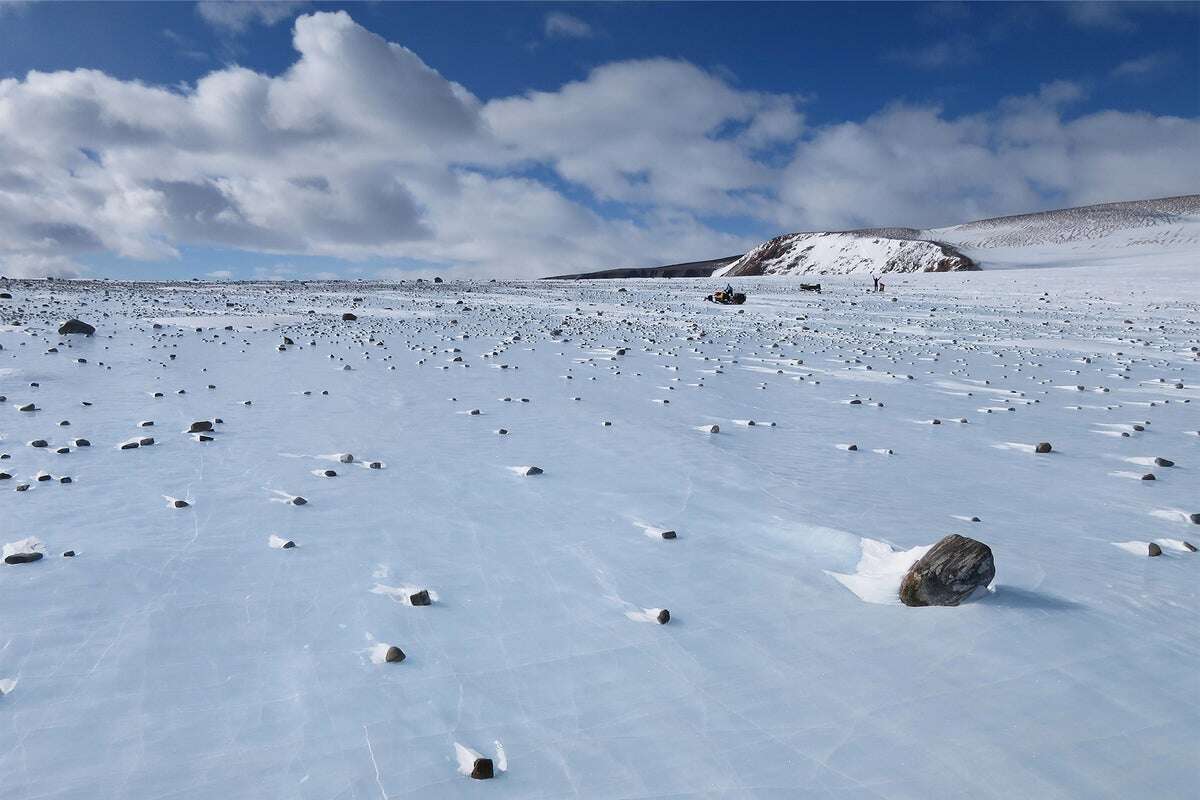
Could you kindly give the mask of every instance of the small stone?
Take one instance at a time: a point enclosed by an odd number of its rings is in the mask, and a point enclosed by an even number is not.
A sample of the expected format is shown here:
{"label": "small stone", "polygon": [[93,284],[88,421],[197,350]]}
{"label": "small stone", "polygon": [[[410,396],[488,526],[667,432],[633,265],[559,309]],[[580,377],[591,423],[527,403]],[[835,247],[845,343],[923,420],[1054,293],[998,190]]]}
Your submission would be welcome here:
{"label": "small stone", "polygon": [[191,423],[187,432],[190,433],[211,432],[213,429],[213,422],[206,420],[199,420]]}
{"label": "small stone", "polygon": [[543,474],[544,472],[542,468],[535,466],[529,466],[524,468],[521,474],[525,476],[534,476]]}
{"label": "small stone", "polygon": [[60,484],[73,484],[73,479],[69,476],[63,476],[59,478]]}
{"label": "small stone", "polygon": [[342,315],[342,321],[353,321],[357,320],[357,317],[354,313],[347,312]]}
{"label": "small stone", "polygon": [[1175,466],[1175,462],[1171,461],[1171,460],[1159,457],[1154,457],[1154,465],[1158,467],[1171,467]]}
{"label": "small stone", "polygon": [[664,625],[670,621],[671,617],[669,610],[664,608],[660,610],[656,616],[656,620],[659,624]]}
{"label": "small stone", "polygon": [[677,533],[673,530],[665,530],[661,532],[661,538],[665,540],[673,540],[677,538]]}
{"label": "small stone", "polygon": [[37,409],[34,403],[29,403],[22,405],[18,406],[18,411],[25,412],[33,412]]}
{"label": "small stone", "polygon": [[14,553],[5,557],[5,563],[12,565],[35,562],[43,558],[43,554],[40,552],[35,552],[18,553]]}
{"label": "small stone", "polygon": [[120,445],[120,449],[123,450],[135,449],[139,447],[138,441],[128,441]]}
{"label": "small stone", "polygon": [[177,509],[186,508],[190,506],[190,505],[186,500],[176,499],[172,501],[172,506]]}
{"label": "small stone", "polygon": [[481,780],[492,779],[494,776],[494,769],[492,760],[484,757],[480,757],[475,759],[472,770],[470,774],[470,778]]}
{"label": "small stone", "polygon": [[382,469],[383,465],[381,461],[373,461],[368,463],[368,468],[377,470]]}
{"label": "small stone", "polygon": [[296,547],[295,542],[291,540],[287,540],[281,547],[281,549],[292,549]]}
{"label": "small stone", "polygon": [[405,660],[406,656],[404,652],[397,646],[390,646],[385,654],[385,662],[390,663],[399,663]]}
{"label": "small stone", "polygon": [[332,469],[327,469],[322,472],[324,477],[336,477],[337,475],[336,471]]}
{"label": "small stone", "polygon": [[1200,513],[1190,513],[1189,516],[1189,521],[1194,524],[1200,525]]}
{"label": "small stone", "polygon": [[306,505],[308,501],[304,497],[300,496],[296,496],[291,499],[291,504],[298,506]]}
{"label": "small stone", "polygon": [[495,432],[499,435],[506,435],[510,432],[507,429],[501,428]]}
{"label": "small stone", "polygon": [[153,437],[145,437],[138,439],[138,445],[142,447],[151,446],[155,444],[155,441]]}
{"label": "small stone", "polygon": [[78,438],[73,441],[74,446],[78,448],[85,447],[90,447],[91,445],[90,441],[86,439],[82,438]]}
{"label": "small stone", "polygon": [[76,554],[74,550],[68,550],[63,552],[62,556],[68,558],[73,558]]}
{"label": "small stone", "polygon": [[1148,557],[1157,557],[1162,555],[1162,549],[1157,543],[1151,542],[1148,545]]}
{"label": "small stone", "polygon": [[412,606],[429,606],[432,602],[428,590],[423,589],[409,596],[409,599]]}
{"label": "small stone", "polygon": [[1037,444],[1035,448],[1035,452],[1040,454],[1049,453],[1052,451],[1052,445],[1048,442],[1042,442]]}
{"label": "small stone", "polygon": [[35,448],[44,448],[48,447],[48,441],[41,439],[36,439],[29,442],[29,446]]}
{"label": "small stone", "polygon": [[1190,552],[1197,552],[1197,547],[1186,540],[1182,542],[1183,547],[1187,549]]}
{"label": "small stone", "polygon": [[1152,473],[1147,473],[1141,476],[1141,480],[1146,481],[1152,481],[1156,480],[1156,476]]}
{"label": "small stone", "polygon": [[337,456],[340,463],[348,464],[354,462],[354,456],[349,453],[344,453]]}

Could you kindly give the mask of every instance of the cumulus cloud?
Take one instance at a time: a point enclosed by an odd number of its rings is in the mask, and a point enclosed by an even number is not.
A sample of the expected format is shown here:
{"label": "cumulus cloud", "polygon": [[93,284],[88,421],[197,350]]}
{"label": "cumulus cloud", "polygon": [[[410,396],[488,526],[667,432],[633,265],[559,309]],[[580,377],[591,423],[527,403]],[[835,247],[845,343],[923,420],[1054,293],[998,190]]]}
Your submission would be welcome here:
{"label": "cumulus cloud", "polygon": [[572,15],[557,11],[547,14],[544,23],[544,33],[547,38],[589,38],[593,36],[593,30],[590,24],[579,18]]}
{"label": "cumulus cloud", "polygon": [[769,189],[773,170],[756,156],[755,149],[796,140],[804,126],[796,97],[739,90],[688,62],[664,59],[616,62],[593,70],[584,80],[572,82],[553,92],[538,92],[489,102],[482,113],[509,158],[550,163],[561,176],[590,190],[600,199],[732,213],[748,210],[748,202],[740,194]]}
{"label": "cumulus cloud", "polygon": [[[861,121],[808,129],[798,95],[749,91],[683,60],[653,59],[606,64],[557,89],[482,102],[467,88],[445,78],[405,47],[380,38],[342,12],[302,15],[294,23],[295,62],[278,76],[231,66],[209,72],[193,85],[163,88],[83,69],[0,79],[0,273],[77,275],[92,253],[151,261],[177,260],[184,245],[203,245],[277,255],[282,260],[263,277],[305,276],[287,257],[322,256],[354,261],[395,259],[460,275],[532,276],[617,266],[650,265],[733,254],[758,243],[741,232],[758,225],[760,235],[801,228],[896,224],[931,225],[1061,204],[1185,193],[1200,185],[1194,154],[1198,120],[1119,112],[1071,114],[1085,90],[1075,83],[1057,82],[978,114],[952,117],[935,107],[894,104]],[[735,235],[711,220],[740,217]]]}
{"label": "cumulus cloud", "polygon": [[1193,156],[1200,137],[1200,120],[1108,111],[1068,118],[1067,111],[1085,90],[1071,82],[1054,82],[1031,96],[1010,98],[990,112],[950,118],[937,107],[896,104],[861,122],[827,126],[801,144],[780,188],[780,223],[796,219],[807,227],[847,228],[885,224],[932,227],[996,215],[1054,207],[1190,193],[1200,186],[1200,165]]}

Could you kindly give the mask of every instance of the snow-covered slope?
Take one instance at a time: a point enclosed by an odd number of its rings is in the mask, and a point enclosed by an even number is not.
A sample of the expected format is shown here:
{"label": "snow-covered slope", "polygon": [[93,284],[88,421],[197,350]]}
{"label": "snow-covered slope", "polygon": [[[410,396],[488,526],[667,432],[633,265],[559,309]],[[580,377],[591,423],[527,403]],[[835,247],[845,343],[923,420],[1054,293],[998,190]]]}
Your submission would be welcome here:
{"label": "snow-covered slope", "polygon": [[884,228],[837,232],[812,232],[781,235],[759,246],[735,262],[714,272],[712,276],[876,274],[902,272],[939,272],[1008,267],[1103,265],[1143,265],[1148,262],[1200,267],[1200,195],[1186,196],[1088,206],[983,220],[938,229]]}
{"label": "snow-covered slope", "polygon": [[[885,295],[864,292],[861,278],[827,278],[823,295],[801,293],[793,278],[743,278],[750,302],[734,308],[702,302],[712,279],[603,282],[209,285],[0,281],[0,417],[0,548],[41,560],[0,566],[0,796],[5,800],[303,800],[677,798],[872,800],[931,797],[1191,800],[1197,784],[1200,565],[1197,485],[1200,472],[1200,282],[1150,262],[1133,283],[1124,268],[892,275]],[[950,532],[987,542],[996,557],[993,590],[957,608],[906,608],[895,601],[901,571]],[[481,784],[464,775],[480,755],[493,759],[498,777]],[[55,332],[71,316],[96,325],[92,338]]]}
{"label": "snow-covered slope", "polygon": [[952,244],[978,261],[982,267],[1061,266],[1095,264],[1143,264],[1147,262],[1189,264],[1200,268],[1200,194],[1177,197],[1097,205],[991,219],[926,231],[922,235]]}
{"label": "snow-covered slope", "polygon": [[799,275],[841,275],[858,273],[941,272],[975,269],[973,262],[945,244],[906,236],[907,229],[889,229],[885,231],[877,230],[786,234],[775,238],[759,246],[728,266],[714,272],[714,276]]}

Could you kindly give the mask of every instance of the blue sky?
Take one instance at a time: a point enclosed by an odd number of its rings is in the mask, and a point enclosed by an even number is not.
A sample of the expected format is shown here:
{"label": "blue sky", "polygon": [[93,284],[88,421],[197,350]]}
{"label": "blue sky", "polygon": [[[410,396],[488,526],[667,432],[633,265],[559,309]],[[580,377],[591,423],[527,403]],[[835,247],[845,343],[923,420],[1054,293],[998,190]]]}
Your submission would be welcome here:
{"label": "blue sky", "polygon": [[[14,126],[4,161],[20,166],[0,175],[0,211],[13,210],[0,229],[0,270],[13,274],[83,274],[137,277],[302,277],[320,274],[369,277],[426,273],[524,275],[725,255],[783,230],[893,224],[932,226],[1059,205],[1200,191],[1195,170],[1179,163],[1200,151],[1200,4],[754,4],[143,3],[0,3],[0,123]],[[440,110],[437,125],[429,120],[430,97]],[[35,200],[38,218],[18,218]],[[30,114],[54,129],[39,134]]]}

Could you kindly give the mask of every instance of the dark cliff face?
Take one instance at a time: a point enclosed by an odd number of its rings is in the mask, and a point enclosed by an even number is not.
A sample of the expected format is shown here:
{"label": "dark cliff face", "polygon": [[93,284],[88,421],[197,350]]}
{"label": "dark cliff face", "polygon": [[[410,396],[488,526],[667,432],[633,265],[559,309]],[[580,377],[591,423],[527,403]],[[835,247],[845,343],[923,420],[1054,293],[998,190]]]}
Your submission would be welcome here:
{"label": "dark cliff face", "polygon": [[742,257],[737,255],[717,259],[695,262],[689,262],[658,267],[636,268],[620,268],[584,273],[557,275],[544,278],[550,280],[612,279],[623,278],[683,278],[710,277],[714,271],[728,265]]}

